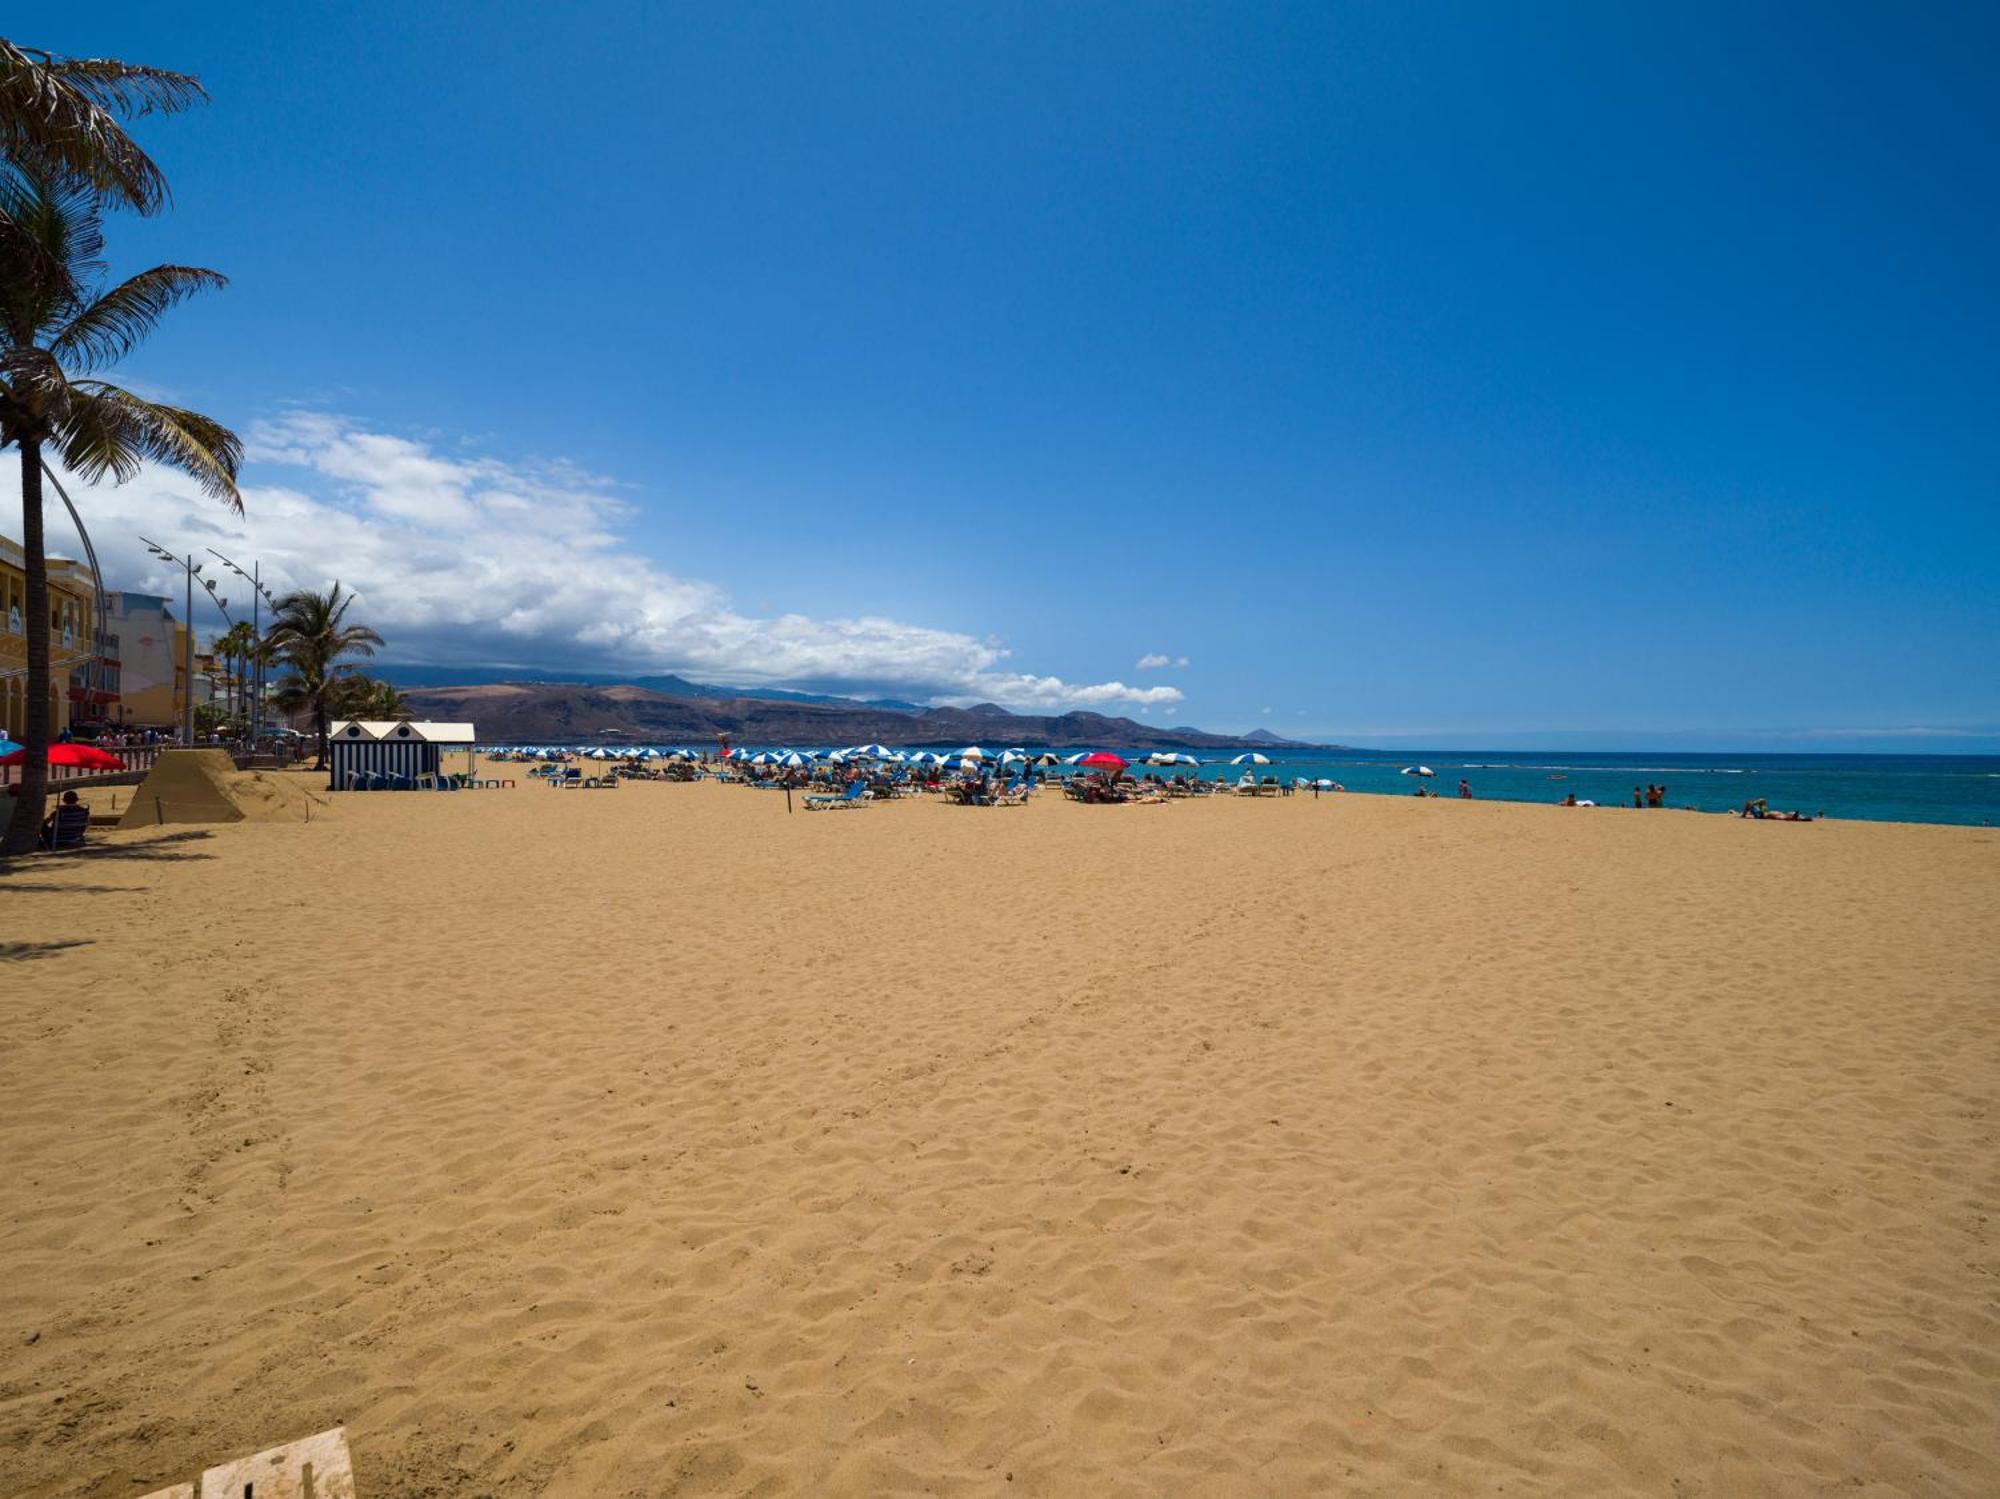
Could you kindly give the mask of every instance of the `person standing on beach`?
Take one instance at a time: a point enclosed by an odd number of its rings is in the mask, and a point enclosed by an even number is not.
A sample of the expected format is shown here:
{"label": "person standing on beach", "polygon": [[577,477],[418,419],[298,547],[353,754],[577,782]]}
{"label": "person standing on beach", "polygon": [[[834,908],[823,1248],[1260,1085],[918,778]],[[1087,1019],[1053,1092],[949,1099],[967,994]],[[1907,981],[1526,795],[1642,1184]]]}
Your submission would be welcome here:
{"label": "person standing on beach", "polygon": [[1633,806],[1638,809],[1643,809],[1645,804],[1642,789],[1636,785],[1633,792]]}
{"label": "person standing on beach", "polygon": [[1460,799],[1473,799],[1472,793],[1467,780],[1461,777],[1458,787],[1458,795]]}

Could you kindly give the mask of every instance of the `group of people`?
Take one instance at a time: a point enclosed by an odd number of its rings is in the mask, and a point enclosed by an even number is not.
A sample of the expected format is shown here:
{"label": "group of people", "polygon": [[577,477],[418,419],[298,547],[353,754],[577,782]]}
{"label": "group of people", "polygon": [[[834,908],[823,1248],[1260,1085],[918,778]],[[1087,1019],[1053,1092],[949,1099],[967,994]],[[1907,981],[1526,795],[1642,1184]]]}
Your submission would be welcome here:
{"label": "group of people", "polygon": [[1633,793],[1633,807],[1638,808],[1664,808],[1667,789],[1664,784],[1656,785],[1649,783],[1642,788],[1635,786]]}

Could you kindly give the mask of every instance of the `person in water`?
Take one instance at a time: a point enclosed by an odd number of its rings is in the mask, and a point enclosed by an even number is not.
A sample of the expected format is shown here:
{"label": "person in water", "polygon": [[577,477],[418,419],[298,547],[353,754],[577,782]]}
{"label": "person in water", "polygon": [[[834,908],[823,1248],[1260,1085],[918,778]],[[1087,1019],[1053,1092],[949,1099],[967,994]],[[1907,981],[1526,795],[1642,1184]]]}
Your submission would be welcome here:
{"label": "person in water", "polygon": [[1469,782],[1462,778],[1458,785],[1458,795],[1460,799],[1473,799],[1473,795],[1469,786]]}

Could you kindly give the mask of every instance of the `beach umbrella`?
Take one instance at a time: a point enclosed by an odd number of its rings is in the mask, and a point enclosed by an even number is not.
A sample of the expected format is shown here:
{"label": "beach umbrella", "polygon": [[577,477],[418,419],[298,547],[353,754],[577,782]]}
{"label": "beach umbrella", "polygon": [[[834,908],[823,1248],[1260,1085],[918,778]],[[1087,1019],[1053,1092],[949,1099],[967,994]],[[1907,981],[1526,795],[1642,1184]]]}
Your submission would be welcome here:
{"label": "beach umbrella", "polygon": [[1078,752],[1062,759],[1061,763],[1072,766],[1081,765],[1093,752]]}
{"label": "beach umbrella", "polygon": [[1182,752],[1156,751],[1146,757],[1146,764],[1158,766],[1172,766],[1176,765],[1197,766],[1202,763],[1196,756]]}
{"label": "beach umbrella", "polygon": [[1003,765],[1012,764],[1022,764],[1027,763],[1028,757],[1023,750],[1008,750],[999,755],[999,763]]}
{"label": "beach umbrella", "polygon": [[0,733],[0,756],[10,755],[21,750],[23,746]]}
{"label": "beach umbrella", "polygon": [[1420,765],[1402,768],[1401,774],[1428,778],[1434,776],[1435,772],[1427,766]]}
{"label": "beach umbrella", "polygon": [[764,751],[748,757],[748,764],[761,766],[778,764],[780,757],[776,751]]}
{"label": "beach umbrella", "polygon": [[[79,743],[54,743],[47,748],[47,765],[85,769],[117,771],[125,769],[124,762],[119,758],[93,746]],[[0,756],[0,765],[18,765],[26,763],[26,748],[17,746]]]}
{"label": "beach umbrella", "polygon": [[739,761],[749,759],[749,752],[740,746],[729,751],[722,757],[726,760]]}
{"label": "beach umbrella", "polygon": [[1128,761],[1112,753],[1099,751],[1090,753],[1081,757],[1075,762],[1083,768],[1103,770],[1113,772],[1121,772],[1128,767]]}
{"label": "beach umbrella", "polygon": [[1271,763],[1268,757],[1255,751],[1242,754],[1232,758],[1229,763],[1233,765],[1267,765]]}
{"label": "beach umbrella", "polygon": [[987,752],[977,745],[971,745],[957,751],[955,757],[963,759],[981,759],[986,757]]}
{"label": "beach umbrella", "polygon": [[871,743],[854,747],[846,752],[852,757],[864,757],[885,760],[902,758],[881,743]]}
{"label": "beach umbrella", "polygon": [[1032,763],[1039,766],[1048,766],[1062,763],[1061,758],[1052,751],[1046,750],[1033,757]]}
{"label": "beach umbrella", "polygon": [[810,752],[793,751],[777,759],[776,763],[782,767],[794,769],[809,767],[813,762]]}

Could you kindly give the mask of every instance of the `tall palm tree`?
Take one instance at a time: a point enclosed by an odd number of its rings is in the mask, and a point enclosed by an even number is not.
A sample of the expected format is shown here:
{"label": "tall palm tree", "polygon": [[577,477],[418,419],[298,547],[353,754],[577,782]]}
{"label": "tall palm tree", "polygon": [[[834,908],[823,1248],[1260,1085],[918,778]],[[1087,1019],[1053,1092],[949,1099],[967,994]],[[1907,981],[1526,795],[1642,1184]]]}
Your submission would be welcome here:
{"label": "tall palm tree", "polygon": [[278,687],[278,703],[289,711],[310,711],[318,742],[318,768],[325,768],[329,720],[355,680],[341,658],[349,655],[372,656],[383,637],[367,626],[344,622],[355,597],[336,581],[326,593],[300,589],[280,599],[265,641],[288,670]]}
{"label": "tall palm tree", "polygon": [[21,790],[0,854],[32,850],[46,797],[51,678],[47,630],[49,607],[42,507],[44,453],[52,451],[85,481],[130,479],[149,460],[180,469],[210,494],[241,512],[236,480],[242,447],[235,433],[206,415],[143,398],[96,376],[141,343],[168,309],[197,292],[226,284],[215,271],[176,265],[158,266],[105,289],[100,201],[88,187],[13,163],[0,177],[0,213],[34,249],[32,257],[13,252],[14,240],[0,236],[0,445],[19,448],[26,583],[28,691]]}
{"label": "tall palm tree", "polygon": [[231,718],[239,719],[244,716],[248,700],[246,679],[249,666],[255,656],[258,641],[250,622],[236,620],[227,631],[216,639],[214,649],[229,670],[226,679]]}

